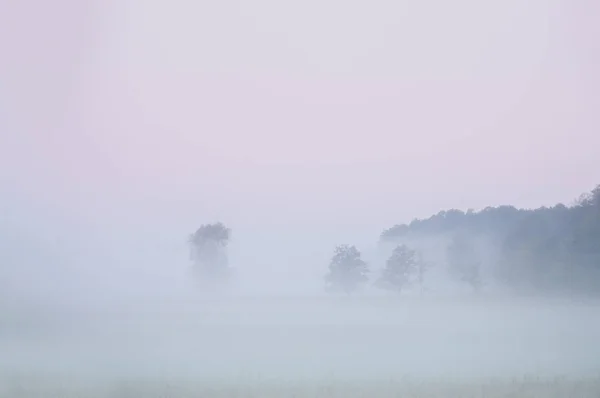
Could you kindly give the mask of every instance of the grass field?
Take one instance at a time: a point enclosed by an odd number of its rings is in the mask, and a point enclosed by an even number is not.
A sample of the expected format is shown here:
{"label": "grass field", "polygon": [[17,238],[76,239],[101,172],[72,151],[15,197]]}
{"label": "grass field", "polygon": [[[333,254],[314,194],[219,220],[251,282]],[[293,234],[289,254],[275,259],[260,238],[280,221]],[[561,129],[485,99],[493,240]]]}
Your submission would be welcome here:
{"label": "grass field", "polygon": [[534,377],[526,377],[508,380],[494,380],[473,382],[463,381],[452,382],[440,380],[421,381],[406,379],[367,382],[317,381],[308,383],[267,381],[241,382],[237,384],[212,383],[208,384],[190,382],[134,380],[90,381],[63,379],[54,379],[32,376],[13,376],[2,378],[0,384],[0,396],[10,398],[190,398],[244,398],[283,398],[287,397],[302,398],[307,397],[322,398],[403,398],[459,398],[596,398],[600,397],[600,378],[580,379],[570,379],[562,378],[542,379]]}
{"label": "grass field", "polygon": [[0,398],[61,397],[101,398],[202,397],[243,398],[324,397],[405,398],[433,397],[538,398],[600,398],[600,322],[597,317],[600,303],[550,300],[496,300],[480,301],[367,299],[337,300],[240,299],[203,301],[185,305],[177,303],[160,306],[146,302],[143,307],[77,311],[44,311],[42,316],[21,313],[0,323]]}

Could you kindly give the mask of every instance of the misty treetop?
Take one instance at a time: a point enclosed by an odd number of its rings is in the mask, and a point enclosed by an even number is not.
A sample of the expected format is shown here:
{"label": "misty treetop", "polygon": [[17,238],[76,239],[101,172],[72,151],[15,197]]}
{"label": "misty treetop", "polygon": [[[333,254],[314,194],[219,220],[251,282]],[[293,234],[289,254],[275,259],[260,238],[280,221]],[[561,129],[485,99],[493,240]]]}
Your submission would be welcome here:
{"label": "misty treetop", "polygon": [[325,278],[328,290],[333,291],[341,291],[347,293],[351,293],[356,291],[366,284],[368,280],[368,264],[362,259],[360,251],[354,246],[344,244],[336,247],[333,256],[329,265],[329,271]]}
{"label": "misty treetop", "polygon": [[211,224],[203,224],[194,233],[189,236],[188,241],[191,250],[190,255],[194,265],[194,269],[199,278],[203,279],[208,278],[222,278],[227,276],[229,268],[226,249],[230,240],[231,230],[222,223],[218,222]]}
{"label": "misty treetop", "polygon": [[189,240],[190,243],[196,246],[201,246],[208,243],[213,244],[217,244],[226,247],[230,239],[231,230],[222,223],[220,222],[210,224],[202,224],[194,233],[190,235]]}
{"label": "misty treetop", "polygon": [[[482,283],[480,270],[484,265],[490,269],[497,280],[513,288],[540,290],[551,292],[570,291],[600,292],[600,184],[590,192],[581,195],[574,205],[568,206],[562,204],[534,209],[518,209],[513,206],[488,207],[478,212],[471,210],[465,212],[454,209],[440,212],[426,219],[416,219],[408,224],[397,225],[384,231],[379,239],[384,242],[399,242],[426,239],[437,241],[446,247],[448,267],[453,274],[476,289]],[[482,250],[476,250],[483,239],[494,251],[494,258],[485,262],[479,257]],[[451,238],[451,245],[447,245],[447,238]]]}
{"label": "misty treetop", "polygon": [[378,287],[388,290],[397,291],[398,293],[411,284],[413,276],[417,274],[421,266],[416,251],[403,244],[395,247],[391,255],[387,261],[382,273],[380,277],[376,283]]}

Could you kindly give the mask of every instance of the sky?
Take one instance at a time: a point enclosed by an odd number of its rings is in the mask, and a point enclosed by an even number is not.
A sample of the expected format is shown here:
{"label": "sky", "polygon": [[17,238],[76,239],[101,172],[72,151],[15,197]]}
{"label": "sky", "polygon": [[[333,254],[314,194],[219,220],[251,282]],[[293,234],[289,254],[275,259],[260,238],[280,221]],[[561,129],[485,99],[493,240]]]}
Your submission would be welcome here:
{"label": "sky", "polygon": [[0,182],[6,229],[16,237],[47,236],[49,246],[61,239],[102,240],[109,246],[132,237],[153,242],[182,240],[202,223],[221,220],[231,226],[237,239],[268,244],[316,241],[327,234],[327,245],[346,240],[376,239],[383,228],[450,208],[468,209],[504,204],[531,207],[571,201],[600,182],[600,113],[600,50],[598,46],[600,5],[592,0],[473,1],[309,0],[298,2],[260,0],[208,2],[140,0],[104,1],[0,1]]}

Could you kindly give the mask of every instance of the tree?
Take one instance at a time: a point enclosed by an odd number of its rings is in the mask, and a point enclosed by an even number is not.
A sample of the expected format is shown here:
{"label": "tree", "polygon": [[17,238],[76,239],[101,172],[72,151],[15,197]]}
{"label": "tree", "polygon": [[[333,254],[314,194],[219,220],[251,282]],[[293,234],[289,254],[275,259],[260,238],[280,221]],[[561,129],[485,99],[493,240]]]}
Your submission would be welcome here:
{"label": "tree", "polygon": [[447,261],[451,274],[455,276],[460,280],[469,284],[474,290],[478,290],[481,286],[480,271],[480,264],[473,246],[464,235],[455,235],[451,243],[447,249]]}
{"label": "tree", "polygon": [[335,248],[334,254],[329,265],[329,271],[325,278],[328,289],[334,291],[342,291],[349,294],[357,290],[368,281],[368,266],[366,262],[362,260],[360,251],[354,245],[340,245]]}
{"label": "tree", "polygon": [[190,235],[188,241],[190,245],[190,257],[194,264],[195,271],[202,277],[215,278],[221,278],[227,276],[229,270],[226,249],[230,239],[231,230],[220,222],[210,224],[204,224],[199,227],[196,232]]}
{"label": "tree", "polygon": [[416,252],[405,245],[398,245],[393,251],[387,262],[382,274],[377,282],[378,286],[384,289],[391,290],[399,292],[411,283],[412,276],[419,271],[419,263]]}

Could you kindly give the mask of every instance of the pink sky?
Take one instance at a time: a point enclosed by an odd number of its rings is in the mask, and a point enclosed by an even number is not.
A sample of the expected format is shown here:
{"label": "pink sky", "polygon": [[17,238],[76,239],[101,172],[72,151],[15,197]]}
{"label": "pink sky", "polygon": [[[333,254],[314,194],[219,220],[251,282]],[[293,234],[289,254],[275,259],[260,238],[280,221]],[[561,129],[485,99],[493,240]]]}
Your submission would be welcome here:
{"label": "pink sky", "polygon": [[3,2],[0,6],[0,107],[0,191],[53,204],[70,217],[118,226],[143,218],[190,227],[217,218],[240,228],[261,225],[337,226],[373,231],[447,208],[476,208],[507,203],[529,207],[569,200],[600,182],[600,98],[599,5],[593,1],[427,1],[423,2],[314,0],[293,3],[271,0],[204,2],[121,1]]}

